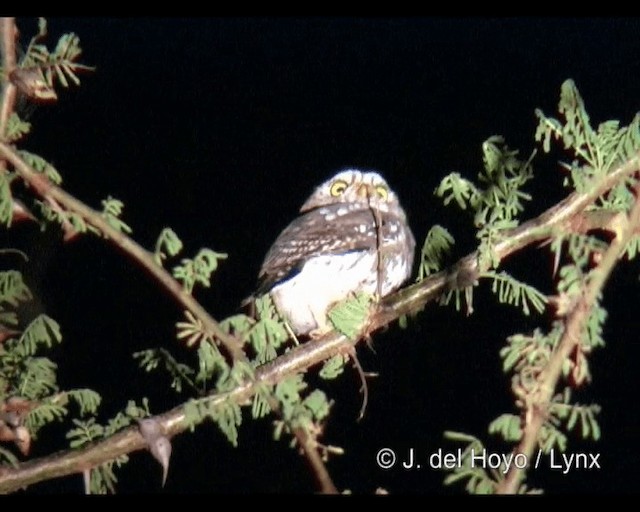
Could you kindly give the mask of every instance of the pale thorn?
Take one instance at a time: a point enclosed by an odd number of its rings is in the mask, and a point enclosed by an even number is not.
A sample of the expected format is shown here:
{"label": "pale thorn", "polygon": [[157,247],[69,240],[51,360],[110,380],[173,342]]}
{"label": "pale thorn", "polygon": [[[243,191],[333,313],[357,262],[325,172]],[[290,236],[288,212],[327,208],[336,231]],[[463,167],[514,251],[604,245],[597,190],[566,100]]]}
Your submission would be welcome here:
{"label": "pale thorn", "polygon": [[144,438],[153,457],[159,462],[163,469],[162,487],[164,487],[168,473],[169,463],[172,448],[169,439],[163,435],[160,422],[153,418],[147,418],[139,421],[139,429],[142,436]]}
{"label": "pale thorn", "polygon": [[172,447],[168,437],[163,436],[156,439],[150,446],[150,450],[155,459],[159,462],[163,469],[162,487],[164,487],[167,478]]}
{"label": "pale thorn", "polygon": [[20,426],[15,429],[15,435],[16,437],[14,441],[23,455],[28,455],[30,451],[31,437],[29,432],[26,427]]}

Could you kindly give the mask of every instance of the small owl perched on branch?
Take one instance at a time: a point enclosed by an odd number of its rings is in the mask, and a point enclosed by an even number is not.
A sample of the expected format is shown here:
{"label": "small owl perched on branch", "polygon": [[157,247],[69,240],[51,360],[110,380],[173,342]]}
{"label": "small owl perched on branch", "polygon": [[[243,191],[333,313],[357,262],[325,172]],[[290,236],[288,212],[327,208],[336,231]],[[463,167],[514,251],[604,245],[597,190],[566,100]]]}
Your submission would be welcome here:
{"label": "small owl perched on branch", "polygon": [[348,169],[340,172],[318,187],[301,207],[299,216],[284,229],[267,253],[259,274],[259,294],[269,292],[279,312],[297,335],[319,335],[332,329],[326,314],[332,306],[351,295],[360,292],[385,296],[397,289],[410,277],[414,258],[415,240],[396,195],[378,173]]}

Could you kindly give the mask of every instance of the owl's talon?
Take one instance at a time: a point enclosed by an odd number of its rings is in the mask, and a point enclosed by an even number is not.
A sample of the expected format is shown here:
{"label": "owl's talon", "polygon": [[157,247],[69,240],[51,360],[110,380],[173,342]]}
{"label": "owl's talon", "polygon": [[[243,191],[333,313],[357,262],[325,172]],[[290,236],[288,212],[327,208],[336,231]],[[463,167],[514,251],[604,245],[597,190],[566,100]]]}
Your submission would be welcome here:
{"label": "owl's talon", "polygon": [[323,337],[333,330],[333,326],[326,324],[322,326],[318,326],[317,328],[313,329],[309,332],[309,335],[310,339],[315,340],[321,339]]}

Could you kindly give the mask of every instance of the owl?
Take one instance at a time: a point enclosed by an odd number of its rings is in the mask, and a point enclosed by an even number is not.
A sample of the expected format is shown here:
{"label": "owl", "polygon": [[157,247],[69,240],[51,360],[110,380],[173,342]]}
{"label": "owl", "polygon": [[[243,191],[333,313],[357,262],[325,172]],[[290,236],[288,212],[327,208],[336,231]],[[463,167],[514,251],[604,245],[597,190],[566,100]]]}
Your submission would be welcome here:
{"label": "owl", "polygon": [[269,293],[277,309],[296,335],[319,336],[332,329],[326,314],[332,306],[355,293],[362,292],[384,296],[396,290],[410,277],[414,258],[415,241],[397,197],[380,174],[346,168],[318,187],[300,208],[300,215],[282,231],[268,252],[260,269],[258,293]]}

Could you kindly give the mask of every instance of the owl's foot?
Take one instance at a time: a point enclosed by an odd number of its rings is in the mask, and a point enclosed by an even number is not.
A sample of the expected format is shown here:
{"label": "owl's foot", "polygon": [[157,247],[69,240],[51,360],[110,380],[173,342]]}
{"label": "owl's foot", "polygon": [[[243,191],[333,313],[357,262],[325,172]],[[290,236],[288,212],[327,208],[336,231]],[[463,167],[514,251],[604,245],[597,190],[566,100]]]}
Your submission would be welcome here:
{"label": "owl's foot", "polygon": [[326,316],[325,314],[320,315],[320,314],[317,315],[313,314],[314,318],[316,322],[317,327],[313,329],[309,332],[309,336],[312,340],[316,340],[321,338],[330,332],[334,330],[333,326]]}
{"label": "owl's foot", "polygon": [[325,325],[317,327],[309,332],[309,337],[313,340],[317,340],[323,337],[330,332],[333,331],[333,326],[329,324],[325,324]]}

